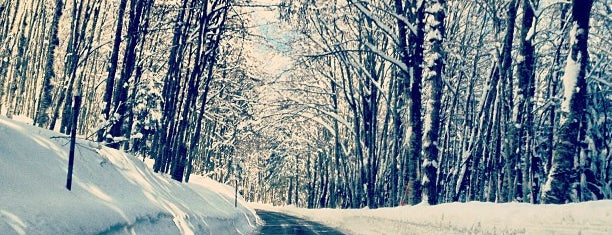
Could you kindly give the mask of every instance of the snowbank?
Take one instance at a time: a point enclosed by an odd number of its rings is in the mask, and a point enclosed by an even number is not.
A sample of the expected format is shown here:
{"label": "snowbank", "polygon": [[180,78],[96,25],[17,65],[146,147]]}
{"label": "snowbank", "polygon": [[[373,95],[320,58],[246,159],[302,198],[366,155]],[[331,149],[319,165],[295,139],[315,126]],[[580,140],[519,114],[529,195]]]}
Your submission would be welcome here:
{"label": "snowbank", "polygon": [[233,190],[226,185],[222,185],[204,177],[192,176],[189,184],[181,184],[165,176],[153,173],[143,162],[122,152],[99,146],[95,143],[82,140],[78,141],[75,159],[72,192],[65,189],[67,168],[69,139],[64,135],[38,128],[0,116],[0,234],[216,234],[251,234],[256,232],[257,226],[255,212],[245,207],[242,198],[238,208],[234,207]]}
{"label": "snowbank", "polygon": [[336,209],[304,209],[293,207],[273,207],[269,205],[251,204],[251,207],[267,210],[278,211],[319,222],[338,229],[350,234],[518,234],[612,234],[612,201],[596,201],[563,205],[534,205],[523,203],[509,203],[501,204],[477,202],[463,203],[452,203],[433,206],[420,205],[414,206],[405,206],[393,208],[340,210]]}

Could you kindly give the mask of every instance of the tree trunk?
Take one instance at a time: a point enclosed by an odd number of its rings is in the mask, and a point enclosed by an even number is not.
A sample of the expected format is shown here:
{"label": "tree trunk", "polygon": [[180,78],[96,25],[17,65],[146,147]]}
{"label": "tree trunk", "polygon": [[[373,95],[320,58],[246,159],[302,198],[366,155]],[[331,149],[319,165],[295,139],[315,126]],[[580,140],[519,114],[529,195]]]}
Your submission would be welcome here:
{"label": "tree trunk", "polygon": [[441,101],[443,85],[442,83],[443,61],[444,52],[442,46],[444,35],[444,23],[446,4],[445,0],[438,0],[434,1],[428,1],[428,10],[434,18],[427,21],[426,28],[427,32],[425,41],[425,45],[428,50],[427,61],[425,61],[425,72],[426,80],[430,89],[427,111],[429,112],[425,122],[423,147],[424,157],[423,167],[422,186],[423,191],[422,195],[423,201],[431,205],[437,204],[437,173],[439,152],[438,151]]}
{"label": "tree trunk", "polygon": [[[334,134],[334,147],[333,151],[334,157],[334,166],[332,170],[332,178],[330,188],[330,203],[332,208],[336,208],[339,204],[338,201],[339,197],[338,192],[338,188],[341,184],[340,179],[340,158],[342,149],[340,145],[339,126],[338,119],[334,118],[333,122]],[[332,80],[331,82],[331,97],[333,106],[333,110],[335,115],[339,116],[338,101],[337,86],[336,82]]]}
{"label": "tree trunk", "polygon": [[411,130],[407,130],[408,134],[406,136],[409,142],[408,149],[408,165],[406,168],[407,172],[403,176],[407,178],[408,188],[408,201],[412,206],[421,202],[421,185],[419,180],[422,145],[422,128],[423,126],[421,118],[422,108],[422,94],[421,89],[424,35],[424,20],[425,10],[424,1],[421,1],[420,7],[414,1],[413,4],[417,8],[411,17],[416,27],[417,32],[410,33],[408,38],[409,44],[412,48],[410,57],[408,61],[408,66],[412,72],[407,73],[410,75],[410,113],[408,118]]}
{"label": "tree trunk", "polygon": [[[131,102],[128,101],[129,85],[129,79],[132,75],[134,70],[137,58],[137,51],[136,49],[140,39],[142,38],[140,30],[142,30],[141,24],[142,14],[145,8],[151,5],[149,3],[150,0],[132,0],[130,7],[130,19],[128,27],[127,43],[124,56],[122,69],[120,77],[115,87],[113,105],[115,107],[117,120],[111,127],[110,134],[114,137],[125,137],[129,140],[131,129],[131,127],[125,127],[124,123],[127,112],[131,112]],[[128,146],[123,144],[119,141],[114,141],[110,146],[114,148],[118,148],[121,146]],[[126,143],[130,143],[127,140]]]}
{"label": "tree trunk", "polygon": [[175,120],[176,106],[178,102],[179,85],[180,79],[179,75],[180,65],[180,59],[184,51],[185,39],[186,35],[184,24],[188,0],[183,0],[181,9],[174,23],[174,29],[171,49],[168,61],[168,68],[166,77],[164,79],[164,84],[162,94],[165,99],[163,109],[162,126],[160,134],[157,135],[156,141],[158,144],[155,163],[153,168],[155,172],[167,172],[168,163],[172,161],[169,154],[169,149],[170,141],[174,133],[171,129]]}
{"label": "tree trunk", "polygon": [[530,139],[533,135],[533,116],[532,112],[533,108],[532,99],[535,93],[535,49],[532,42],[535,33],[534,14],[534,8],[537,1],[523,0],[522,8],[523,12],[522,26],[520,33],[520,59],[518,63],[518,93],[516,96],[514,119],[514,124],[510,127],[516,129],[515,141],[516,145],[513,151],[515,160],[522,159],[523,165],[523,173],[522,171],[523,180],[522,184],[523,188],[523,201],[531,200],[532,203],[536,203],[536,199],[538,187],[530,188],[534,186],[538,183],[533,181],[534,177],[538,178],[531,169],[534,162],[539,162],[532,154],[532,150],[530,146]]}
{"label": "tree trunk", "polygon": [[[114,37],[113,46],[109,62],[108,75],[106,79],[104,98],[103,102],[104,106],[102,113],[104,120],[102,121],[112,123],[110,115],[110,111],[112,106],[112,101],[114,90],[115,81],[115,77],[118,65],[119,52],[120,48],[122,33],[124,16],[127,3],[127,0],[121,0],[119,4],[117,16],[117,24]],[[98,141],[103,141],[105,138],[106,128],[111,125],[104,123],[103,127],[98,131]]]}
{"label": "tree trunk", "polygon": [[407,23],[400,19],[397,19],[399,44],[398,50],[400,55],[400,59],[407,67],[400,72],[398,87],[400,92],[398,95],[398,109],[403,111],[397,113],[401,116],[402,137],[403,141],[401,144],[402,148],[400,152],[402,159],[402,178],[400,187],[404,188],[402,203],[406,202],[412,205],[419,203],[421,195],[419,177],[419,167],[422,144],[421,99],[421,86],[423,53],[424,31],[424,3],[422,0],[418,6],[415,1],[409,2],[407,1],[395,0],[395,10],[397,15],[404,17],[415,25],[416,32],[409,32]]}
{"label": "tree trunk", "polygon": [[43,127],[47,127],[49,124],[49,109],[52,104],[52,94],[54,87],[51,80],[56,76],[53,66],[54,66],[55,56],[55,48],[59,45],[58,30],[59,23],[63,10],[64,5],[63,0],[56,0],[55,11],[51,24],[48,38],[49,44],[46,54],[45,70],[43,84],[35,121],[36,125]]}
{"label": "tree trunk", "polygon": [[477,122],[471,128],[471,133],[469,139],[464,147],[461,159],[461,168],[457,176],[457,181],[455,187],[455,194],[453,200],[456,201],[461,197],[461,192],[466,189],[469,181],[474,177],[478,177],[474,172],[479,165],[480,160],[484,146],[488,144],[485,139],[490,130],[495,101],[499,98],[498,87],[500,80],[506,78],[511,65],[511,52],[514,33],[514,29],[517,10],[517,0],[510,0],[506,19],[507,25],[504,36],[501,50],[498,56],[497,62],[493,67],[489,79],[485,85],[478,108]]}
{"label": "tree trunk", "polygon": [[556,129],[557,139],[555,143],[551,169],[548,176],[548,180],[543,189],[543,202],[556,204],[565,203],[576,200],[572,194],[572,185],[577,179],[576,167],[574,163],[584,143],[586,124],[586,119],[584,116],[586,108],[586,70],[588,63],[588,50],[589,19],[593,1],[589,0],[579,1],[573,0],[572,11],[573,18],[572,23],[572,29],[570,37],[570,51],[566,60],[565,73],[562,78],[564,92],[561,107],[560,127]]}

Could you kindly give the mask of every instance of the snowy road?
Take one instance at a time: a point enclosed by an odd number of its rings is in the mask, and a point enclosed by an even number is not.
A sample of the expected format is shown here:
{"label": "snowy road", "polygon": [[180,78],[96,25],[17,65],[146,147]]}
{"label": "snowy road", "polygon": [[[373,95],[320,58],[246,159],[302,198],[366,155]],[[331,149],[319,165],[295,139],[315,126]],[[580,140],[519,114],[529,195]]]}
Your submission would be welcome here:
{"label": "snowy road", "polygon": [[265,223],[261,230],[261,234],[266,235],[296,234],[301,235],[319,234],[332,235],[341,235],[342,233],[324,225],[314,222],[305,220],[295,217],[280,213],[261,210],[256,210],[257,214]]}

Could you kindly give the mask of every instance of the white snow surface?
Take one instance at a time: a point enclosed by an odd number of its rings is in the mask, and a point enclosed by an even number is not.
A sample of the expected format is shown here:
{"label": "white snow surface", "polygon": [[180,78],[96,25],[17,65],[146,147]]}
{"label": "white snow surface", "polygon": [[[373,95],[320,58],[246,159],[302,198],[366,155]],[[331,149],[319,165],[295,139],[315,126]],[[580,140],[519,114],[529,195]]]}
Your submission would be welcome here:
{"label": "white snow surface", "polygon": [[393,208],[365,209],[306,209],[289,206],[279,207],[263,204],[251,204],[251,207],[265,210],[282,212],[322,223],[349,234],[441,234],[576,234],[612,234],[612,200],[559,205],[536,205],[524,203],[490,203],[480,202],[458,203],[450,203],[432,206],[422,204],[414,206],[402,206]]}
{"label": "white snow surface", "polygon": [[83,140],[78,140],[75,157],[72,191],[65,189],[68,160],[69,139],[64,135],[32,126],[0,116],[0,234],[6,235],[17,234],[255,234],[257,229],[257,218],[253,210],[247,208],[240,197],[238,209],[234,207],[233,188],[201,176],[191,176],[189,183],[180,183],[171,179],[167,176],[155,173],[139,159],[130,155]]}
{"label": "white snow surface", "polygon": [[[571,100],[573,99],[573,94],[580,92],[576,86],[580,71],[580,60],[583,60],[585,58],[581,58],[582,54],[578,53],[578,57],[576,61],[572,57],[572,52],[568,53],[568,54],[563,77],[562,77],[564,93],[564,99],[561,105],[561,110],[566,113],[570,111]],[[578,39],[577,40],[577,36],[581,33],[576,24],[574,24],[570,33],[570,45],[574,45]],[[566,116],[562,115],[560,121],[562,125],[566,120]]]}

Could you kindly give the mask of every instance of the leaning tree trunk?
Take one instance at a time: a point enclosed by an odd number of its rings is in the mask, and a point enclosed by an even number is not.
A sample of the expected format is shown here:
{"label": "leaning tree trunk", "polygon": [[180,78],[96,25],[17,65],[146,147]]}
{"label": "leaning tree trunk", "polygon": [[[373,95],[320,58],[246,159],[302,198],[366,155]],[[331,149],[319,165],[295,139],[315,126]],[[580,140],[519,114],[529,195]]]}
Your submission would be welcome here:
{"label": "leaning tree trunk", "polygon": [[[130,8],[127,41],[120,78],[115,86],[113,104],[116,110],[117,121],[110,127],[110,135],[114,137],[122,137],[124,136],[129,139],[131,127],[125,127],[124,125],[126,114],[131,111],[131,105],[128,100],[129,87],[130,79],[132,76],[137,60],[137,46],[142,37],[141,30],[145,30],[141,25],[142,15],[146,7],[149,6],[148,0],[135,0],[131,2]],[[117,148],[124,146],[128,149],[129,142],[127,141],[123,144],[116,141],[109,145],[110,147]]]}
{"label": "leaning tree trunk", "polygon": [[543,202],[559,204],[573,201],[572,194],[572,185],[576,180],[576,170],[574,163],[585,137],[585,118],[584,114],[586,111],[586,81],[585,76],[588,63],[588,47],[589,19],[593,0],[585,0],[583,1],[573,0],[572,13],[573,17],[570,38],[570,51],[566,60],[565,73],[563,77],[563,100],[561,107],[560,127],[556,131],[557,139],[555,143],[551,169],[548,176],[548,180],[543,190]]}
{"label": "leaning tree trunk", "polygon": [[506,27],[501,50],[497,59],[497,63],[492,69],[490,77],[485,86],[485,92],[482,93],[481,100],[477,109],[477,114],[475,123],[471,128],[471,133],[465,147],[463,147],[461,159],[461,164],[456,180],[454,196],[453,201],[457,201],[462,197],[462,193],[468,194],[478,189],[468,188],[470,181],[475,181],[474,177],[479,177],[474,173],[481,159],[483,148],[487,145],[486,136],[488,131],[490,131],[491,122],[495,122],[493,115],[496,101],[499,97],[498,90],[498,85],[501,80],[506,78],[508,70],[511,65],[511,52],[514,32],[514,28],[517,11],[516,4],[518,0],[510,0],[506,14],[507,27]]}
{"label": "leaning tree trunk", "polygon": [[55,72],[53,67],[55,59],[55,48],[59,45],[58,30],[59,23],[62,13],[64,4],[62,0],[56,0],[55,11],[51,24],[48,38],[49,44],[47,51],[45,66],[45,70],[42,90],[36,115],[35,122],[39,127],[46,127],[49,123],[49,110],[52,104],[52,94],[54,87],[51,81],[55,76]]}
{"label": "leaning tree trunk", "polygon": [[[183,109],[177,129],[177,136],[173,144],[177,146],[175,153],[174,151],[173,158],[177,160],[173,163],[171,174],[173,179],[182,182],[184,176],[186,165],[188,151],[187,148],[187,130],[192,110],[195,110],[196,99],[198,95],[202,76],[203,66],[205,66],[205,57],[202,53],[202,51],[206,33],[208,33],[208,28],[206,24],[206,19],[210,16],[205,12],[200,12],[198,30],[198,37],[196,40],[196,47],[194,67],[190,74],[186,91],[186,97],[183,103]],[[207,101],[203,101],[203,107]],[[196,126],[202,126],[199,122]],[[200,132],[199,128],[196,132]],[[203,113],[206,110],[202,109]]]}
{"label": "leaning tree trunk", "polygon": [[[153,168],[155,172],[160,172],[164,173],[168,172],[169,167],[172,160],[169,154],[170,150],[170,144],[174,134],[172,129],[176,120],[176,106],[178,106],[178,97],[180,85],[180,78],[181,56],[185,50],[185,44],[187,32],[185,21],[188,11],[187,5],[189,1],[183,0],[182,5],[175,21],[172,41],[172,45],[169,56],[167,73],[165,77],[162,94],[164,98],[163,110],[161,126],[161,132],[157,133],[156,140],[158,144],[155,163]],[[168,144],[160,144],[164,142]]]}
{"label": "leaning tree trunk", "polygon": [[[115,80],[115,76],[117,71],[119,54],[123,25],[124,16],[127,3],[127,0],[120,0],[117,16],[117,24],[115,32],[112,51],[109,63],[108,74],[106,81],[104,97],[103,103],[104,105],[102,112],[103,117],[105,122],[110,122],[110,113],[112,105],[113,92],[114,88]],[[97,137],[98,141],[103,141],[105,137],[104,135],[106,131],[107,123],[98,131],[98,135]]]}

